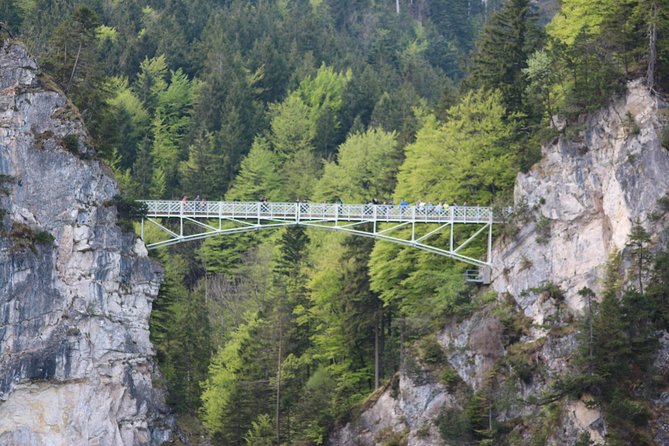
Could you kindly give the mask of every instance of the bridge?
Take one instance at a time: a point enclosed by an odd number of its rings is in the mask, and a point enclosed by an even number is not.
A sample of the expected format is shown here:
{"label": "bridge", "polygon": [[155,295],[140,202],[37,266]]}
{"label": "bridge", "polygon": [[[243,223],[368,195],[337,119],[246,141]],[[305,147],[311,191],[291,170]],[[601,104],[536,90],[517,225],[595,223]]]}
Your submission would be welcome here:
{"label": "bridge", "polygon": [[[505,220],[512,212],[511,208],[499,209],[475,206],[424,206],[371,204],[242,202],[141,200],[146,206],[146,215],[141,221],[141,236],[144,240],[144,228],[147,223],[158,227],[168,238],[147,245],[148,250],[179,243],[221,235],[298,225],[302,226],[343,232],[412,247],[465,262],[479,269],[467,271],[465,279],[471,282],[490,283],[492,262],[492,224]],[[462,250],[477,238],[487,236],[487,254],[484,260],[463,255]],[[463,241],[456,240],[454,225],[475,225],[478,229]],[[440,247],[429,244],[429,239],[442,231],[449,231],[449,247]],[[165,220],[175,220],[175,224],[168,228]],[[425,233],[419,233],[421,226],[428,229]],[[188,235],[184,231],[185,225],[189,226]]]}

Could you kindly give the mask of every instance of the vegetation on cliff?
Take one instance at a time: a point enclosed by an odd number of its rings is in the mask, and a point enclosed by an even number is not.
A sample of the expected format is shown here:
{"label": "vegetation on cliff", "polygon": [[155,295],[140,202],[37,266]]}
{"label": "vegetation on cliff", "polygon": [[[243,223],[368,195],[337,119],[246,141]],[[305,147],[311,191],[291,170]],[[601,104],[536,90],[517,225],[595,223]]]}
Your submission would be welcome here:
{"label": "vegetation on cliff", "polygon": [[[551,120],[556,113],[576,123],[579,114],[595,109],[624,88],[624,80],[643,77],[651,88],[662,91],[669,87],[669,8],[665,0],[563,0],[561,10],[544,30],[529,0],[485,1],[452,0],[397,2],[398,6],[366,1],[124,1],[0,0],[2,19],[44,60],[43,67],[79,107],[90,128],[99,156],[115,168],[127,196],[141,198],[173,198],[303,200],[466,202],[484,205],[508,203],[517,171],[528,169],[539,157],[539,142],[557,134]],[[449,259],[395,246],[333,234],[310,233],[295,227],[281,232],[233,236],[176,246],[158,254],[167,271],[152,317],[152,335],[173,408],[183,414],[197,415],[217,444],[322,444],[331,430],[349,419],[354,408],[383,381],[398,371],[403,345],[432,332],[451,316],[464,317],[484,303],[462,279],[462,266]],[[636,385],[646,376],[655,346],[648,335],[666,322],[661,296],[667,261],[660,254],[655,269],[639,264],[638,272],[653,278],[647,289],[617,290],[610,284],[599,307],[586,315],[587,347],[598,336],[613,350],[582,353],[583,373],[567,390],[593,392],[611,424],[611,441],[622,441],[637,432],[645,417]],[[463,438],[491,442],[509,433],[483,420],[493,410],[486,389],[473,395],[465,413],[447,415],[462,425]],[[504,319],[507,336],[518,336],[522,320]],[[617,363],[639,363],[622,381]],[[466,252],[477,256],[484,247],[471,244]],[[635,233],[631,243],[642,243]]]}

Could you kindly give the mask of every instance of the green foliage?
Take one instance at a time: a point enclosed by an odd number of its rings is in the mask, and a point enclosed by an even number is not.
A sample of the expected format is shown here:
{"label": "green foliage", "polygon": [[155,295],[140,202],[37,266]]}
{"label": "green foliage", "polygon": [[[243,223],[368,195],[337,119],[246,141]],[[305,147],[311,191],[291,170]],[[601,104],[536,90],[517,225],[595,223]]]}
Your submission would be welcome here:
{"label": "green foliage", "polygon": [[[247,432],[251,422],[248,418],[248,411],[237,411],[235,405],[235,394],[238,384],[244,386],[242,380],[249,382],[248,377],[243,374],[244,360],[243,356],[245,347],[252,339],[253,332],[262,324],[255,315],[249,315],[248,321],[232,333],[229,341],[212,358],[207,379],[203,384],[202,401],[202,421],[210,432],[235,437],[235,433]],[[237,427],[238,422],[244,422],[245,426]],[[231,428],[229,432],[225,429]]]}
{"label": "green foliage", "polygon": [[336,390],[336,382],[331,373],[324,367],[319,367],[309,378],[304,387],[295,409],[295,422],[299,436],[306,441],[318,445],[323,445],[330,430],[334,423],[333,416],[333,409],[331,406]]}
{"label": "green foliage", "polygon": [[[601,405],[608,426],[607,444],[652,444],[645,432],[650,415],[644,400],[644,388],[650,386],[653,365],[659,346],[656,330],[665,323],[661,302],[656,294],[662,286],[664,258],[662,253],[656,258],[654,274],[648,274],[649,287],[645,295],[639,281],[639,287],[623,290],[620,281],[621,256],[614,254],[608,264],[604,283],[605,287],[601,303],[593,302],[594,293],[585,287],[578,293],[587,300],[585,312],[578,335],[581,344],[576,361],[580,373],[568,379],[564,386],[572,393],[577,394],[584,391],[594,395],[597,403]],[[633,253],[632,270],[637,271],[642,257],[639,252],[649,240],[648,234],[638,223],[633,226],[628,245]]]}
{"label": "green foliage", "polygon": [[288,198],[282,189],[282,179],[279,168],[280,164],[279,156],[269,148],[269,143],[263,139],[256,139],[247,157],[242,161],[240,172],[232,186],[226,195],[226,199],[240,201],[259,201],[263,196],[273,201],[283,201]]}
{"label": "green foliage", "polygon": [[536,224],[535,233],[536,231],[536,242],[540,244],[547,244],[550,238],[551,234],[551,224],[549,219],[542,215],[541,215]]}
{"label": "green foliage", "polygon": [[36,231],[27,225],[22,223],[13,222],[8,235],[12,242],[11,252],[18,252],[26,248],[30,249],[33,253],[37,253],[37,245],[49,245],[56,239],[47,231]]}
{"label": "green foliage", "polygon": [[76,134],[69,134],[64,136],[61,140],[61,144],[64,149],[76,155],[79,155],[79,136]]}
{"label": "green foliage", "polygon": [[448,442],[453,442],[456,444],[465,444],[473,440],[473,435],[471,423],[465,411],[452,408],[454,409],[443,409],[437,421],[437,425],[442,438]]}
{"label": "green foliage", "polygon": [[158,94],[156,98],[156,112],[152,123],[153,143],[151,154],[153,162],[152,195],[156,197],[168,197],[173,195],[179,185],[178,165],[185,156],[183,143],[189,128],[192,110],[199,86],[198,81],[192,81],[180,70],[171,72],[169,86]]}
{"label": "green foliage", "polygon": [[553,39],[552,48],[557,52],[560,63],[559,71],[570,74],[560,81],[561,88],[565,93],[562,109],[566,113],[571,115],[595,109],[613,93],[618,92],[617,80],[645,74],[648,81],[654,83],[657,58],[657,42],[648,39],[648,29],[668,26],[669,22],[655,15],[654,1],[632,1],[598,0],[594,2],[579,0],[566,0],[547,28],[548,33]]}
{"label": "green foliage", "polygon": [[439,365],[445,361],[445,356],[443,350],[441,346],[435,337],[424,337],[419,346],[421,353],[421,358],[424,363],[431,365]]}
{"label": "green foliage", "polygon": [[524,95],[527,84],[527,78],[523,75],[523,71],[528,65],[528,56],[539,46],[541,39],[541,31],[536,24],[537,16],[533,10],[531,0],[510,0],[487,22],[483,35],[478,42],[478,50],[474,55],[470,69],[470,81],[474,86],[491,91],[498,90],[502,92],[503,102],[509,112],[523,111]]}
{"label": "green foliage", "polygon": [[94,12],[86,6],[80,5],[69,14],[58,18],[62,20],[54,31],[45,60],[44,67],[78,107],[85,117],[91,117],[96,107],[100,106],[102,102],[102,93],[99,88],[102,78],[99,65],[96,60],[96,30],[100,23],[98,18]]}
{"label": "green foliage", "polygon": [[344,73],[336,73],[333,68],[322,64],[314,77],[307,77],[301,82],[297,92],[310,109],[309,115],[310,121],[316,125],[313,141],[318,149],[323,153],[334,152],[334,144],[338,141],[340,127],[339,114],[344,104],[344,91],[352,76],[351,69]]}
{"label": "green foliage", "polygon": [[417,136],[415,143],[406,148],[406,158],[398,176],[398,184],[395,194],[396,200],[403,199],[413,200],[422,199],[435,202],[460,203],[465,202],[487,204],[497,195],[509,193],[512,187],[516,171],[513,148],[509,146],[516,126],[505,117],[506,111],[501,102],[502,96],[498,91],[492,94],[482,91],[468,93],[459,104],[447,111],[451,119],[441,125],[433,116],[427,117]]}
{"label": "green foliage", "polygon": [[116,168],[123,171],[132,167],[136,160],[142,141],[149,129],[151,119],[149,114],[141,101],[133,91],[125,78],[116,77],[107,81],[106,89],[115,93],[106,102],[107,107],[105,116],[97,131],[98,143],[98,153],[105,159],[110,160],[114,154],[119,158]]}
{"label": "green foliage", "polygon": [[124,229],[131,232],[133,229],[132,222],[140,220],[146,217],[147,207],[145,203],[138,202],[132,198],[120,195],[116,195],[111,200],[105,201],[104,205],[108,207],[112,206],[116,207],[117,216],[119,225]]}
{"label": "green foliage", "polygon": [[300,97],[298,94],[292,94],[282,103],[273,105],[270,111],[272,118],[271,129],[271,142],[274,149],[279,156],[284,161],[299,151],[312,149],[312,143],[316,133],[316,127],[315,122],[310,113],[311,109]]}
{"label": "green foliage", "polygon": [[205,297],[203,289],[190,290],[182,280],[189,272],[189,264],[185,258],[176,255],[163,258],[165,277],[158,296],[154,302],[151,317],[151,339],[156,348],[157,358],[168,389],[168,403],[180,413],[194,412],[199,406],[201,389],[199,384],[207,378],[207,366],[211,352],[209,326],[204,303]]}
{"label": "green foliage", "polygon": [[386,200],[392,195],[395,176],[399,165],[400,153],[394,134],[372,129],[362,134],[349,135],[345,143],[339,147],[337,163],[326,160],[323,174],[316,188],[315,197],[317,201],[330,201],[338,199],[348,203],[366,203],[373,199]]}
{"label": "green foliage", "polygon": [[[525,0],[476,2],[442,0],[402,3],[399,16],[391,3],[315,1],[302,3],[195,0],[191,2],[96,2],[33,0],[23,2],[0,0],[0,15],[39,58],[81,112],[70,104],[53,117],[81,117],[87,124],[98,152],[114,169],[125,193],[138,198],[206,197],[210,199],[291,201],[295,199],[362,201],[373,199],[482,204],[508,202],[517,169],[527,170],[540,157],[539,142],[557,136],[549,121],[557,112],[574,116],[605,102],[623,78],[637,76],[651,64],[649,34],[652,24],[657,32],[656,85],[668,85],[667,11],[654,0],[627,2],[566,0],[549,31],[552,41],[543,49],[531,5]],[[241,234],[205,240],[192,253],[185,244],[160,253],[167,277],[155,304],[151,322],[152,338],[169,393],[168,401],[179,413],[200,413],[216,444],[248,443],[323,444],[334,426],[350,419],[352,409],[399,367],[400,338],[412,340],[443,326],[445,317],[462,317],[487,304],[504,327],[505,345],[519,340],[531,324],[517,308],[491,294],[473,297],[473,288],[462,280],[463,267],[452,260],[389,244],[295,230],[278,233]],[[623,292],[620,270],[609,270],[605,311],[620,330],[608,333],[595,304],[584,326],[606,341],[582,363],[588,373],[571,388],[588,389],[611,401],[613,378],[629,389],[647,372],[654,347],[647,327],[667,327],[668,256],[659,256],[654,266],[644,265],[645,290]],[[492,443],[500,426],[490,425],[492,390],[487,388],[472,398],[453,437],[465,442]],[[444,364],[437,348],[425,340],[425,359],[448,386],[458,385],[457,373]],[[536,372],[527,351],[519,347],[503,363],[526,381]],[[616,412],[633,420],[644,418],[635,395],[623,392]],[[126,199],[113,202],[126,229],[142,214]],[[604,358],[627,361],[630,378],[621,377]],[[459,252],[479,258],[486,248],[474,242]],[[35,135],[35,147],[54,143],[52,134]],[[461,85],[463,61],[472,59],[468,80]],[[448,246],[450,233],[429,239],[437,246]],[[457,227],[454,240],[465,241],[473,232]],[[517,209],[519,218],[508,226],[510,236],[527,216]],[[405,442],[401,433],[378,440],[392,444]],[[543,290],[559,303],[557,290]],[[62,146],[78,149],[69,136]],[[461,418],[456,413],[448,415],[457,427]],[[471,59],[475,36],[482,36]]]}
{"label": "green foliage", "polygon": [[651,258],[648,252],[648,245],[650,241],[650,234],[646,231],[638,220],[637,220],[633,226],[629,235],[629,240],[627,244],[629,251],[628,255],[633,264],[632,274],[632,278],[637,280],[639,293],[643,294],[644,290],[643,285],[649,271]]}
{"label": "green foliage", "polygon": [[52,234],[47,231],[40,231],[35,234],[34,238],[34,242],[37,244],[51,244],[55,239],[55,238]]}
{"label": "green foliage", "polygon": [[271,422],[270,416],[266,414],[262,414],[258,416],[257,421],[253,421],[251,427],[248,432],[243,438],[248,446],[271,446],[275,444],[275,438],[274,429]]}
{"label": "green foliage", "polygon": [[168,86],[167,80],[168,68],[164,54],[150,59],[147,57],[141,62],[135,83],[134,90],[138,98],[149,112],[153,112],[156,108],[158,104],[158,97],[165,92]]}

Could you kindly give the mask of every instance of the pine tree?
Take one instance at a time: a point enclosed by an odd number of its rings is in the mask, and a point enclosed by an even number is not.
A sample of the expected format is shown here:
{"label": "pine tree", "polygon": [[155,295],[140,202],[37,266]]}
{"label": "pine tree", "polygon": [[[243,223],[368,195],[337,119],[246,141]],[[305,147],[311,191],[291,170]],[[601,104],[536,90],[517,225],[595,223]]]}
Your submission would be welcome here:
{"label": "pine tree", "polygon": [[146,58],[141,62],[138,75],[133,88],[135,94],[142,102],[149,113],[153,113],[157,107],[158,101],[158,96],[164,92],[167,88],[167,80],[168,70],[165,58],[163,55],[150,59]]}
{"label": "pine tree", "polygon": [[650,234],[646,231],[638,219],[633,226],[629,235],[629,240],[627,244],[630,250],[628,254],[633,264],[632,277],[637,281],[639,293],[644,294],[644,282],[648,275],[651,264],[651,258],[648,247],[650,240]]}
{"label": "pine tree", "polygon": [[84,6],[79,6],[57,27],[51,40],[49,53],[45,59],[45,69],[52,74],[54,78],[77,106],[86,119],[90,119],[96,109],[103,106],[102,74],[97,62],[96,43],[96,30],[100,21],[93,11]]}
{"label": "pine tree", "polygon": [[524,94],[527,84],[522,72],[527,66],[527,60],[529,56],[541,43],[541,33],[536,23],[537,17],[533,11],[531,0],[510,0],[489,21],[477,46],[477,51],[473,57],[470,73],[469,83],[475,87],[502,91],[503,101],[509,112],[523,111],[524,103]]}
{"label": "pine tree", "polygon": [[242,160],[240,171],[233,184],[226,195],[226,200],[257,201],[266,196],[272,201],[285,201],[288,197],[283,187],[283,179],[280,173],[280,157],[270,149],[269,143],[264,138],[257,138],[254,143],[248,155]]}
{"label": "pine tree", "polygon": [[205,133],[198,136],[188,150],[188,158],[180,163],[179,170],[181,181],[181,190],[186,196],[193,197],[199,196],[204,199],[213,199],[221,196],[223,188],[220,184],[222,165],[220,152],[213,134],[209,133]]}

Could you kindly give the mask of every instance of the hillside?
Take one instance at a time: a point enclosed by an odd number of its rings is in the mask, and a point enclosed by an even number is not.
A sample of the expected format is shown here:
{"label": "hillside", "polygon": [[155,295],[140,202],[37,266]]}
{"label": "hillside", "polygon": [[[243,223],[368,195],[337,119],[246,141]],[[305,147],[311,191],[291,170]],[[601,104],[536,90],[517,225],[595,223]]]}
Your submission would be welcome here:
{"label": "hillside", "polygon": [[[613,445],[662,443],[663,343],[668,317],[665,301],[666,148],[669,144],[665,100],[669,85],[669,0],[541,0],[399,0],[395,2],[315,0],[30,0],[0,0],[1,37],[5,51],[2,138],[3,267],[9,272],[4,314],[17,334],[30,321],[48,318],[30,333],[40,347],[14,343],[15,334],[4,334],[1,360],[8,365],[6,411],[19,383],[51,387],[72,374],[77,383],[104,380],[92,397],[95,423],[118,444],[168,440],[175,444],[250,445],[317,445],[329,442],[516,444],[604,441]],[[489,262],[487,239],[481,236],[457,249],[458,257],[493,270],[494,283],[488,287],[468,281],[472,266],[450,257],[349,234],[294,227],[206,238],[146,252],[144,246],[165,237],[155,226],[137,224],[142,211],[136,199],[324,203],[401,203],[514,209],[513,217],[493,230],[496,249]],[[396,227],[381,222],[376,229],[444,248],[467,241],[479,228],[475,225]],[[68,345],[71,320],[89,323],[76,350],[86,367],[74,371],[63,349],[43,377],[24,363],[42,348]],[[192,234],[198,222],[157,221],[174,234]],[[37,319],[12,309],[19,305],[41,308]],[[57,434],[89,437],[75,424]],[[8,420],[6,432],[20,431]]]}

